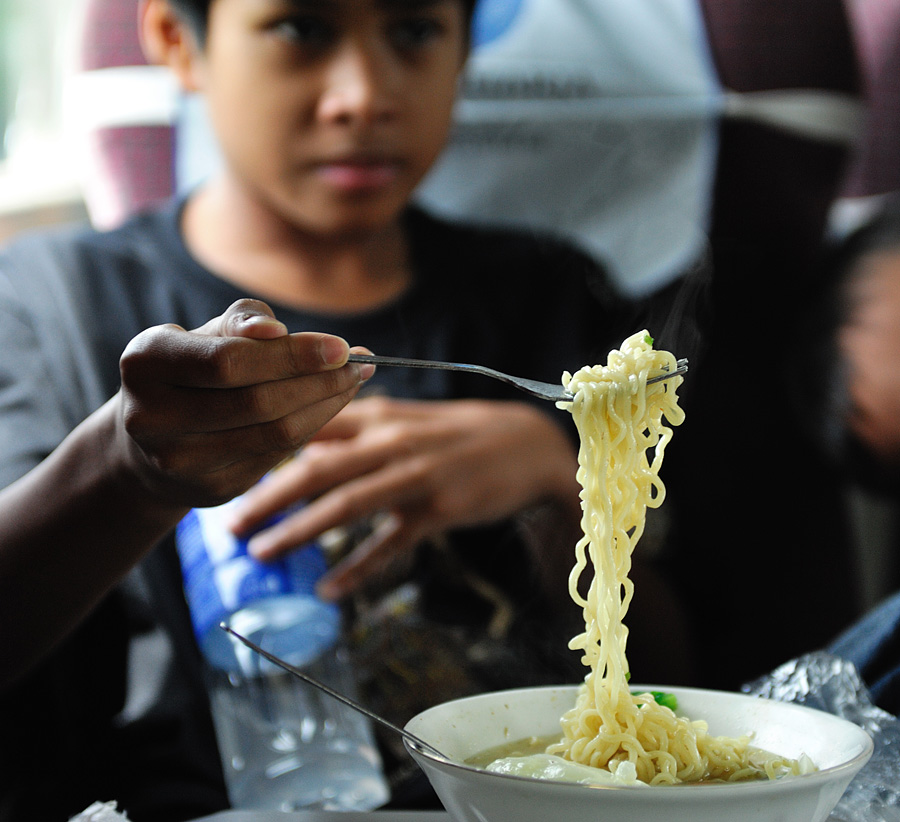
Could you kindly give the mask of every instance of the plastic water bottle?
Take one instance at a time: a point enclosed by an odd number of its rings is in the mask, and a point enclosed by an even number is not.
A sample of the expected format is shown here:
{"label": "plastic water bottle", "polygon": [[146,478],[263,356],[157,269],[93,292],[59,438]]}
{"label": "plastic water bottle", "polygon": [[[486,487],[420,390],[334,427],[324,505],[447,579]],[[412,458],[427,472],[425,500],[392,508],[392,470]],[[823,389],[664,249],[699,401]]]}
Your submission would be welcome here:
{"label": "plastic water bottle", "polygon": [[347,696],[356,696],[355,676],[341,639],[341,617],[338,607],[315,597],[315,585],[327,568],[321,548],[314,544],[293,552],[281,561],[262,564],[248,555],[246,540],[235,538],[226,527],[236,500],[221,507],[192,510],[177,527],[176,535],[186,594],[199,646],[206,660],[211,704],[230,799],[234,808],[290,811],[304,809],[369,811],[384,804],[390,796],[369,719],[282,670],[230,637],[218,624],[224,621],[237,632]]}

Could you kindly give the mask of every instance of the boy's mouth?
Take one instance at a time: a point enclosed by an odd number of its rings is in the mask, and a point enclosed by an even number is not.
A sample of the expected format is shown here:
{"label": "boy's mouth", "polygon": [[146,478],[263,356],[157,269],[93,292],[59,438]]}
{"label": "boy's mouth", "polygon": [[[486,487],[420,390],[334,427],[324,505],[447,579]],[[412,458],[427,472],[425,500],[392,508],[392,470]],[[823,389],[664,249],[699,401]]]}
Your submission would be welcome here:
{"label": "boy's mouth", "polygon": [[329,185],[343,192],[361,192],[378,190],[392,185],[400,175],[401,165],[397,159],[384,157],[363,157],[349,156],[325,160],[317,165],[318,175]]}

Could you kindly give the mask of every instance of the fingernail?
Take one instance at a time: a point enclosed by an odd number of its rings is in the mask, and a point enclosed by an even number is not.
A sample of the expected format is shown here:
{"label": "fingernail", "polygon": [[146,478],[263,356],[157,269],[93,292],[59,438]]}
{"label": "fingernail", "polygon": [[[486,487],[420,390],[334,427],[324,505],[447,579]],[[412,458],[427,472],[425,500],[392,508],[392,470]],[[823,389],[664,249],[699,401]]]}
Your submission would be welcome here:
{"label": "fingernail", "polygon": [[324,363],[328,365],[337,365],[345,362],[349,353],[349,346],[343,339],[333,336],[326,336],[322,338],[320,345],[320,355]]}
{"label": "fingernail", "polygon": [[249,540],[247,544],[247,552],[252,558],[262,562],[266,561],[270,558],[271,548],[270,542],[263,536],[259,536]]}
{"label": "fingernail", "polygon": [[269,327],[276,329],[280,332],[287,332],[287,328],[281,321],[269,316],[258,314],[245,314],[240,320],[242,326],[249,328],[258,328]]}
{"label": "fingernail", "polygon": [[374,374],[376,370],[376,366],[368,363],[361,363],[359,366],[359,375],[361,381],[365,381],[371,378]]}

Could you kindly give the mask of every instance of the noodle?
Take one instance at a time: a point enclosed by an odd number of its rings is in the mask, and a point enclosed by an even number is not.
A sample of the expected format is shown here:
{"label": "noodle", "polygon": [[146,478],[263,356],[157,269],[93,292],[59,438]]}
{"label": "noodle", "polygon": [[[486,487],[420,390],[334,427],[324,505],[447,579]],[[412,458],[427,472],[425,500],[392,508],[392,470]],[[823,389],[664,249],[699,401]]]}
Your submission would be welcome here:
{"label": "noodle", "polygon": [[[547,753],[597,768],[613,770],[624,760],[634,764],[639,781],[654,784],[773,777],[785,772],[799,772],[800,764],[750,747],[750,738],[712,738],[705,723],[677,716],[670,708],[658,704],[651,694],[631,694],[626,651],[628,631],[623,622],[632,598],[633,586],[629,578],[633,550],[644,530],[647,509],[662,505],[666,490],[658,474],[672,432],[670,425],[680,425],[684,418],[676,393],[681,376],[647,385],[647,378],[677,367],[673,354],[654,350],[646,330],[625,339],[620,350],[610,352],[606,366],[585,367],[572,376],[566,372],[562,381],[575,399],[559,406],[571,410],[581,439],[578,476],[581,487],[583,536],[576,546],[576,562],[569,579],[569,594],[583,610],[585,631],[570,641],[570,648],[583,652],[582,660],[589,670],[574,707],[561,718],[563,738],[547,748]],[[586,595],[580,594],[579,583],[590,563],[594,572]]]}

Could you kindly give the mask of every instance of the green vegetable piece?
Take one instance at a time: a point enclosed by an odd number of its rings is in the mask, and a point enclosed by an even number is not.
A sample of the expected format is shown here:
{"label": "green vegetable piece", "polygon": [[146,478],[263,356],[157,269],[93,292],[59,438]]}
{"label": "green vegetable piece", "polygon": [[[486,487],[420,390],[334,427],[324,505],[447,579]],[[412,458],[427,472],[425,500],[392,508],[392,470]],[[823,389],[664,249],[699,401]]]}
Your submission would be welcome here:
{"label": "green vegetable piece", "polygon": [[654,343],[654,338],[648,334],[647,336],[646,334],[644,340],[647,344],[652,346]]}
{"label": "green vegetable piece", "polygon": [[678,709],[678,704],[676,696],[673,694],[665,692],[653,692],[652,694],[657,704],[668,708],[674,711]]}
{"label": "green vegetable piece", "polygon": [[[659,691],[650,691],[649,693],[653,697],[657,704],[670,709],[675,712],[678,707],[677,697],[671,693]],[[635,695],[638,695],[643,692],[631,692]]]}

